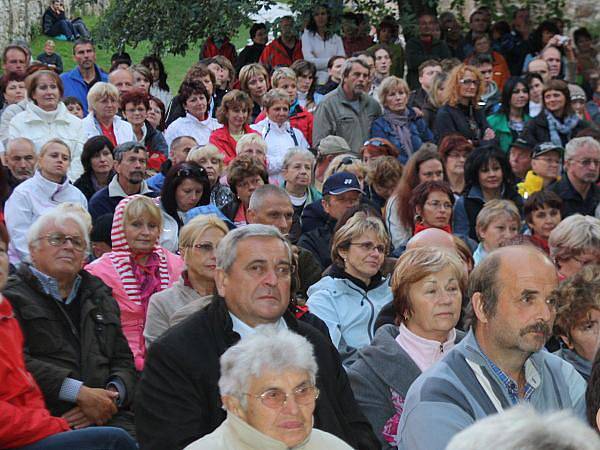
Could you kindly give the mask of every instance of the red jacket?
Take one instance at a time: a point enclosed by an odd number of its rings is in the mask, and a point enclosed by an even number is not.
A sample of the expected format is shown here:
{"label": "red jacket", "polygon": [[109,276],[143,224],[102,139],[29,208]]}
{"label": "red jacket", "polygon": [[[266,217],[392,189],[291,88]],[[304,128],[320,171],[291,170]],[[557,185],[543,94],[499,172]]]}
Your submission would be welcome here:
{"label": "red jacket", "polygon": [[[307,140],[310,146],[312,147],[312,140],[313,126],[314,118],[312,113],[307,111],[299,105],[295,108],[295,113],[289,118],[291,126],[301,131],[304,136]],[[262,111],[254,122],[257,123],[264,119],[266,117],[266,113]]]}
{"label": "red jacket", "polygon": [[69,430],[69,425],[64,419],[51,416],[45,405],[42,393],[31,374],[26,370],[23,353],[24,339],[17,321],[14,317],[11,305],[6,299],[0,296],[0,381],[0,444],[0,448],[11,448],[24,446],[61,432]]}
{"label": "red jacket", "polygon": [[[217,147],[221,153],[225,156],[224,161],[226,167],[232,159],[236,157],[236,149],[237,141],[230,135],[227,124],[223,126],[223,127],[213,131],[209,138],[209,142]],[[251,133],[258,133],[246,124],[244,127],[244,134]]]}
{"label": "red jacket", "polygon": [[235,47],[226,39],[219,49],[214,42],[210,36],[205,42],[200,53],[201,59],[210,58],[215,56],[220,55],[224,56],[230,60],[232,64],[234,64],[237,56]]}
{"label": "red jacket", "polygon": [[293,52],[291,60],[288,53],[280,38],[277,38],[267,45],[261,54],[259,62],[265,65],[270,73],[275,68],[279,66],[291,66],[294,61],[303,59],[301,39],[297,39]]}

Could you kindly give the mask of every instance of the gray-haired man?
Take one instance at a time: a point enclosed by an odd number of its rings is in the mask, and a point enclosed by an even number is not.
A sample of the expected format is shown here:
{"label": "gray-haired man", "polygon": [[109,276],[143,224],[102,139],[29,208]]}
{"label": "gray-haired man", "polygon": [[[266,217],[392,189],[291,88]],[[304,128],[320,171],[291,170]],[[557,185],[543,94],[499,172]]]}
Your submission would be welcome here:
{"label": "gray-haired man", "polygon": [[292,271],[292,250],[290,244],[275,227],[263,225],[249,225],[231,232],[221,241],[217,250],[216,282],[218,293],[211,304],[165,334],[150,347],[136,401],[136,422],[137,436],[141,446],[146,450],[179,449],[216,429],[226,418],[218,388],[220,356],[240,339],[252,334],[257,325],[270,324],[289,329],[307,338],[314,347],[319,370],[317,385],[321,392],[314,414],[316,428],[333,433],[358,449],[377,449],[379,443],[355,401],[337,352],[327,337],[309,325],[297,321],[288,311]]}

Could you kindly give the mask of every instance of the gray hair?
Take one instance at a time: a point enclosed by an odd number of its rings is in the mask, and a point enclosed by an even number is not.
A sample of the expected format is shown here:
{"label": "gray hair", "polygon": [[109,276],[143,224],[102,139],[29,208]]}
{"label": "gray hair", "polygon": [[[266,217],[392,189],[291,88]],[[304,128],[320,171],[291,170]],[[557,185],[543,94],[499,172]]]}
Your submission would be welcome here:
{"label": "gray hair", "polygon": [[369,71],[369,73],[371,69],[367,63],[362,59],[358,57],[352,57],[347,59],[344,63],[342,67],[342,81],[349,75],[352,70],[352,68],[354,64],[358,64]]}
{"label": "gray hair", "polygon": [[52,225],[59,227],[63,226],[69,221],[73,222],[78,226],[85,241],[86,249],[89,249],[90,245],[88,229],[86,224],[80,213],[64,208],[55,208],[46,212],[37,218],[33,224],[29,229],[27,233],[27,241],[30,248],[37,248],[39,239],[42,235],[42,232],[47,226]]}
{"label": "gray hair", "polygon": [[571,139],[566,145],[565,150],[565,161],[573,159],[575,157],[578,150],[583,147],[590,147],[600,153],[600,143],[593,138],[594,137],[586,136],[584,137],[579,137]]}
{"label": "gray hair", "polygon": [[584,216],[580,214],[575,214],[564,219],[551,231],[548,241],[551,259],[566,259],[580,254],[586,251],[600,249],[600,219],[590,216]]}
{"label": "gray hair", "polygon": [[284,189],[278,186],[270,184],[266,184],[259,187],[253,192],[250,198],[248,210],[258,211],[262,209],[266,201],[269,196],[275,196],[283,199],[284,198],[291,202],[289,195]]}
{"label": "gray hair", "polygon": [[284,244],[287,250],[290,264],[293,264],[292,255],[292,250],[291,245],[287,239],[283,236],[277,228],[269,225],[256,224],[252,224],[230,231],[219,244],[216,250],[216,264],[218,268],[228,272],[234,263],[237,257],[237,246],[242,240],[255,237],[270,238],[280,239]]}
{"label": "gray hair", "polygon": [[220,394],[239,398],[244,409],[246,405],[244,393],[248,393],[250,378],[259,378],[265,371],[271,371],[282,374],[288,370],[296,370],[308,372],[311,383],[315,384],[318,367],[315,359],[313,347],[306,338],[286,329],[281,329],[272,325],[263,325],[255,328],[255,333],[243,339],[226,351],[220,358],[220,371],[221,375],[218,383]]}
{"label": "gray hair", "polygon": [[569,411],[557,411],[549,414],[541,415],[528,405],[521,405],[495,415],[490,416],[475,423],[454,436],[445,450],[476,450],[488,448],[499,450],[595,450],[600,447],[600,440],[598,434]]}
{"label": "gray hair", "polygon": [[298,147],[290,147],[285,154],[282,165],[282,168],[285,169],[289,166],[290,163],[293,158],[300,157],[305,160],[309,160],[313,166],[315,159],[313,153],[308,150]]}
{"label": "gray hair", "polygon": [[5,153],[7,156],[10,152],[13,146],[17,144],[22,143],[29,145],[33,153],[34,153],[37,157],[34,142],[29,139],[25,137],[17,137],[19,138],[9,139],[5,147]]}
{"label": "gray hair", "polygon": [[268,109],[274,104],[278,102],[282,102],[288,104],[288,107],[290,102],[290,98],[288,94],[283,89],[277,88],[273,88],[265,94],[262,99],[262,104],[263,108]]}
{"label": "gray hair", "polygon": [[147,152],[146,148],[143,144],[133,141],[128,141],[130,142],[125,142],[117,146],[113,151],[113,156],[115,161],[121,162],[125,153],[132,151],[136,152],[141,151]]}
{"label": "gray hair", "polygon": [[105,82],[97,82],[89,89],[87,96],[87,101],[90,109],[93,111],[95,110],[98,101],[99,101],[106,97],[109,97],[118,102],[119,100],[119,92],[117,88],[112,84]]}

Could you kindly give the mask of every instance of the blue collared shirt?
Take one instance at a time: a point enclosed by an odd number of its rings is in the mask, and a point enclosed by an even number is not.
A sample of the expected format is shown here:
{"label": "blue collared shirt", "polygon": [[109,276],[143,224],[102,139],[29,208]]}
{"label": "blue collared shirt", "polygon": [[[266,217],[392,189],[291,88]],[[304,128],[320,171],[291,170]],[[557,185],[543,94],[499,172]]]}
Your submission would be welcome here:
{"label": "blue collared shirt", "polygon": [[[518,404],[521,400],[519,396],[519,389],[518,384],[489,359],[482,351],[481,353],[490,366],[494,373],[505,386],[508,392],[512,404],[514,405]],[[529,383],[528,374],[532,369],[534,371],[533,375],[537,374],[537,371],[531,362],[528,359],[525,363],[525,376],[526,380],[525,385],[523,400],[528,401],[535,390],[535,386]]]}
{"label": "blue collared shirt", "polygon": [[63,299],[59,290],[58,282],[55,278],[40,271],[33,266],[30,266],[31,271],[40,283],[45,293],[60,302],[69,305],[74,300],[78,293],[81,282],[81,276],[77,273],[71,291],[65,300]]}

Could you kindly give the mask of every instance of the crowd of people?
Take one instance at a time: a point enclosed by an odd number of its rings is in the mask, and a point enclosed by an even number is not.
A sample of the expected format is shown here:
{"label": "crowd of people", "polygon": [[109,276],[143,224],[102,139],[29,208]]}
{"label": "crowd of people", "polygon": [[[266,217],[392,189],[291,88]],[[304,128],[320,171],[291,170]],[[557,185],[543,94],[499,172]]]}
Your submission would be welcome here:
{"label": "crowd of people", "polygon": [[527,9],[518,9],[509,20],[492,23],[488,7],[474,10],[464,31],[453,13],[420,12],[416,35],[402,35],[394,17],[385,17],[372,32],[364,14],[344,13],[339,35],[333,10],[318,5],[302,24],[292,16],[283,17],[271,43],[265,23],[250,27],[251,43],[239,53],[224,35],[209,38],[176,92],[171,90],[161,57],[152,54],[136,62],[123,52],[113,55],[111,67],[98,67],[95,46],[85,31],[65,19],[61,0],[49,7],[48,32],[72,39],[75,68],[65,72],[51,40],[36,60],[23,41],[10,44],[2,52],[0,131],[0,291],[0,447],[24,449],[300,449],[499,450],[600,448],[600,108],[600,61],[590,32],[577,27],[570,38],[561,19],[545,20],[534,27]]}

